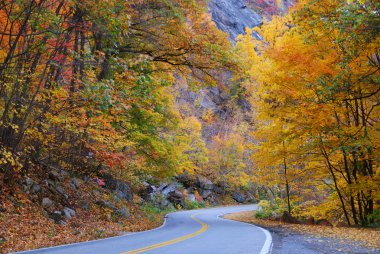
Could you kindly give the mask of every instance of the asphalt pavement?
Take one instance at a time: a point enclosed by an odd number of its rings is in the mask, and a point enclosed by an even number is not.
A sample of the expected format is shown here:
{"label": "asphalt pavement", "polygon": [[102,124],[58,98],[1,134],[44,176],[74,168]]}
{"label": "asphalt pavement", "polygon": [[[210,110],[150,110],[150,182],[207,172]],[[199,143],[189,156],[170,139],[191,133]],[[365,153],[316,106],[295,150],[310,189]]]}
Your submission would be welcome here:
{"label": "asphalt pavement", "polygon": [[271,234],[266,230],[253,225],[221,218],[221,216],[230,213],[252,210],[257,210],[257,205],[245,205],[243,206],[234,206],[184,211],[177,212],[167,215],[165,222],[161,227],[152,230],[99,240],[40,249],[29,251],[19,252],[17,253],[30,254],[44,253],[50,254],[135,254],[139,253],[156,254],[265,254],[270,253],[272,242]]}

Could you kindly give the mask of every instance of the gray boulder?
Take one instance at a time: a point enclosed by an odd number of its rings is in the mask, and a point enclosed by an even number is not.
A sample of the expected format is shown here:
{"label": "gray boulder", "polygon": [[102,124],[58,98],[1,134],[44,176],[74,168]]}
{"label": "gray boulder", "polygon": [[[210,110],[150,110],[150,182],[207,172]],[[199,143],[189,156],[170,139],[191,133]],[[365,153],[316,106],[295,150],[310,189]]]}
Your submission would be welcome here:
{"label": "gray boulder", "polygon": [[202,198],[205,199],[209,198],[212,194],[212,191],[210,190],[200,189],[199,193]]}
{"label": "gray boulder", "polygon": [[183,196],[182,192],[178,190],[175,190],[171,192],[168,195],[168,199],[171,203],[175,205],[179,205],[184,206],[184,203]]}
{"label": "gray boulder", "polygon": [[131,189],[127,183],[119,181],[117,184],[117,186],[115,192],[118,198],[120,199],[124,199],[130,202],[134,201],[133,200],[133,193]]}
{"label": "gray boulder", "polygon": [[101,207],[110,209],[112,210],[114,215],[119,216],[121,216],[125,218],[129,218],[130,216],[129,210],[125,207],[119,209],[112,203],[108,201],[100,200],[99,200],[95,203]]}
{"label": "gray boulder", "polygon": [[142,187],[141,188],[139,192],[139,196],[145,200],[150,200],[151,198],[151,194],[154,193],[156,189],[155,186],[148,184],[150,183],[144,182]]}
{"label": "gray boulder", "polygon": [[101,194],[99,190],[96,189],[92,191],[92,195],[95,197],[101,196],[99,195]]}
{"label": "gray boulder", "polygon": [[217,108],[216,104],[215,104],[210,96],[208,96],[205,92],[201,92],[199,93],[200,101],[200,106],[205,109],[207,109],[216,110]]}
{"label": "gray boulder", "polygon": [[68,177],[69,175],[69,174],[66,170],[60,169],[62,170],[59,170],[60,175],[64,177]]}
{"label": "gray boulder", "polygon": [[49,208],[54,206],[54,202],[50,199],[46,197],[42,199],[42,207],[45,208]]}
{"label": "gray boulder", "polygon": [[160,208],[167,208],[170,204],[170,203],[166,198],[162,198],[159,203]]}
{"label": "gray boulder", "polygon": [[79,188],[81,184],[81,180],[80,180],[77,178],[72,178],[71,177],[70,182],[69,184],[71,188],[75,189],[79,189]]}
{"label": "gray boulder", "polygon": [[194,194],[188,194],[187,197],[188,201],[192,202],[196,201],[196,198]]}
{"label": "gray boulder", "polygon": [[63,198],[68,199],[68,196],[65,191],[63,187],[57,182],[47,179],[49,180],[45,180],[45,183],[53,193],[61,195]]}
{"label": "gray boulder", "polygon": [[50,171],[48,175],[49,179],[50,179],[54,181],[59,181],[63,180],[62,176],[55,170],[51,170],[53,171]]}
{"label": "gray boulder", "polygon": [[243,203],[244,203],[246,199],[245,198],[242,194],[242,193],[235,191],[233,194],[233,198],[236,202]]}
{"label": "gray boulder", "polygon": [[133,201],[133,194],[132,190],[128,184],[126,182],[113,178],[113,176],[109,174],[106,174],[102,176],[105,182],[105,186],[104,187],[108,189],[113,191],[119,199],[124,199],[130,202]]}
{"label": "gray boulder", "polygon": [[176,180],[180,183],[186,188],[189,188],[195,186],[197,183],[197,178],[193,175],[188,174],[190,173],[184,173],[177,176],[176,175]]}
{"label": "gray boulder", "polygon": [[199,186],[201,189],[208,190],[212,190],[214,186],[212,182],[210,181],[212,180],[210,180],[205,177],[199,176],[198,179]]}
{"label": "gray boulder", "polygon": [[222,187],[218,185],[214,185],[214,188],[213,189],[216,194],[222,194],[223,192],[223,188]]}
{"label": "gray boulder", "polygon": [[250,192],[246,192],[245,195],[245,202],[252,203],[257,203],[257,200],[254,194]]}
{"label": "gray boulder", "polygon": [[68,196],[65,191],[63,187],[59,185],[56,185],[55,188],[56,192],[60,194],[60,195],[66,199],[68,199]]}
{"label": "gray boulder", "polygon": [[72,216],[73,218],[76,214],[75,210],[71,209],[72,208],[65,207],[63,210],[63,214],[66,219],[68,220],[72,219]]}
{"label": "gray boulder", "polygon": [[40,185],[39,185],[32,179],[28,177],[27,177],[24,182],[24,186],[23,187],[25,192],[28,193],[37,193],[41,191],[41,189]]}
{"label": "gray boulder", "polygon": [[63,215],[61,211],[56,211],[52,212],[49,216],[51,218],[56,222],[54,223],[56,223],[60,224],[63,219]]}
{"label": "gray boulder", "polygon": [[163,209],[167,208],[170,204],[170,203],[165,195],[164,197],[161,193],[158,192],[154,192],[156,193],[152,193],[150,201],[158,207],[162,209]]}
{"label": "gray boulder", "polygon": [[89,203],[87,201],[83,200],[79,202],[79,205],[82,209],[87,210],[89,209]]}
{"label": "gray boulder", "polygon": [[116,215],[121,216],[125,218],[129,218],[130,216],[129,210],[125,207],[122,208],[115,211],[114,212]]}
{"label": "gray boulder", "polygon": [[95,204],[99,205],[99,206],[104,208],[108,208],[115,211],[119,209],[112,203],[108,201],[100,200],[99,200],[95,202],[97,203]]}
{"label": "gray boulder", "polygon": [[211,203],[211,204],[216,205],[218,204],[216,195],[213,193],[206,199]]}
{"label": "gray boulder", "polygon": [[29,190],[30,190],[30,189],[34,183],[34,180],[28,177],[27,177],[24,182],[24,189]]}
{"label": "gray boulder", "polygon": [[41,192],[41,188],[40,185],[39,185],[36,183],[35,182],[32,186],[31,191],[33,193],[37,193]]}
{"label": "gray boulder", "polygon": [[175,185],[173,184],[162,184],[158,189],[159,193],[160,191],[163,196],[168,196],[169,193],[175,191],[176,189]]}

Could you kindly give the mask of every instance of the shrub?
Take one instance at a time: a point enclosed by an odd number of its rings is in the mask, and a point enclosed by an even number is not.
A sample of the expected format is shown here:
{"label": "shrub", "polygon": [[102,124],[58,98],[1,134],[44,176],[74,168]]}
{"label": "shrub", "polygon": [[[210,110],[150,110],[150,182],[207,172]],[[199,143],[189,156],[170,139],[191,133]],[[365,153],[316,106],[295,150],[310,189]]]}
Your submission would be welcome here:
{"label": "shrub", "polygon": [[193,209],[197,209],[204,208],[205,206],[205,204],[201,202],[195,201],[191,201],[187,203],[186,204],[186,208],[191,210]]}
{"label": "shrub", "polygon": [[370,222],[370,226],[372,226],[379,227],[380,225],[380,208],[376,209],[375,209],[372,214],[368,216],[368,218]]}
{"label": "shrub", "polygon": [[255,217],[261,219],[265,219],[269,218],[274,217],[277,215],[282,214],[285,209],[279,204],[281,204],[281,200],[277,199],[272,203],[267,200],[261,200],[258,205],[259,206],[257,211],[256,212]]}
{"label": "shrub", "polygon": [[147,203],[143,205],[142,204],[141,209],[148,217],[160,214],[165,214],[176,211],[176,210],[173,205],[170,204],[167,208],[163,209],[160,208],[151,203]]}

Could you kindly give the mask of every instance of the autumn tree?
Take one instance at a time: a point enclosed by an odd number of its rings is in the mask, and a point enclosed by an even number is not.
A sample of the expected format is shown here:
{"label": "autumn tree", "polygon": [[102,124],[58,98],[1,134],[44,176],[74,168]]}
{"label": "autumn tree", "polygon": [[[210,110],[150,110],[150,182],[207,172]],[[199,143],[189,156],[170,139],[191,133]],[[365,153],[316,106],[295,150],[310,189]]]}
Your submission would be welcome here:
{"label": "autumn tree", "polygon": [[[217,29],[205,12],[206,3],[197,1],[96,1],[36,0],[20,1],[9,0],[0,3],[0,104],[1,124],[0,128],[1,162],[5,180],[12,181],[14,173],[20,170],[26,173],[31,164],[53,165],[91,173],[103,168],[111,169],[121,176],[135,174],[139,176],[150,174],[167,177],[184,168],[195,168],[202,160],[203,146],[200,142],[196,151],[191,151],[191,142],[186,135],[193,135],[198,138],[199,127],[187,131],[183,129],[182,118],[174,107],[170,87],[175,81],[175,75],[181,75],[199,85],[216,83],[219,71],[236,67],[236,63],[231,56],[232,52],[227,37]],[[177,152],[176,146],[185,147]]]}
{"label": "autumn tree", "polygon": [[[256,82],[247,86],[253,93],[253,102],[257,111],[258,131],[255,135],[258,139],[258,152],[254,157],[261,170],[272,172],[276,168],[289,169],[287,161],[294,165],[295,169],[305,172],[307,177],[302,179],[317,188],[322,184],[333,190],[320,206],[330,211],[337,210],[334,199],[340,202],[339,210],[349,225],[352,223],[365,225],[370,223],[370,215],[374,210],[374,200],[378,199],[379,191],[379,179],[376,173],[379,135],[377,130],[379,98],[378,31],[373,25],[378,15],[378,4],[372,1],[349,3],[338,1],[325,1],[315,2],[303,1],[287,16],[275,18],[257,31],[264,37],[263,41],[254,40],[248,35],[241,38],[237,48],[246,61],[246,71]],[[273,157],[259,155],[266,150],[282,163],[272,164]],[[289,183],[285,176],[286,190]],[[326,205],[330,199],[332,206]]]}

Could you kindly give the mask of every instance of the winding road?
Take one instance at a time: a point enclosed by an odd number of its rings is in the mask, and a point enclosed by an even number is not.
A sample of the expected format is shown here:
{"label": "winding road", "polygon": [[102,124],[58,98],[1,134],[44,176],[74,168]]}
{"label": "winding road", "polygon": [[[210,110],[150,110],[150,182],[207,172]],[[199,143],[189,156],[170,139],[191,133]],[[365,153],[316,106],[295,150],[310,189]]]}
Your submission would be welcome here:
{"label": "winding road", "polygon": [[32,254],[39,253],[66,254],[135,254],[139,253],[156,254],[265,254],[269,253],[271,248],[272,240],[270,233],[263,229],[250,224],[243,223],[224,219],[219,216],[226,214],[243,211],[254,210],[258,209],[256,205],[245,205],[186,211],[177,212],[167,215],[166,221],[161,227],[152,230],[99,240],[73,244],[22,252],[18,253],[28,253]]}

